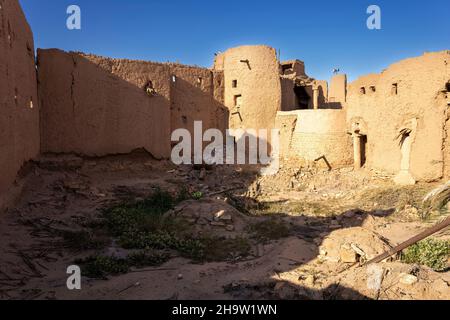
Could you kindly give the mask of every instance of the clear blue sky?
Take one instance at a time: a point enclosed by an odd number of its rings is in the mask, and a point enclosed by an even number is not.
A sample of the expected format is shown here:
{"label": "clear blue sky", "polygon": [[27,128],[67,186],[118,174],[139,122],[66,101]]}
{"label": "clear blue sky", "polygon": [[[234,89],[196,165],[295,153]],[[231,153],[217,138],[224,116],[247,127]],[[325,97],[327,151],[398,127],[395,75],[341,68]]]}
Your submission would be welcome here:
{"label": "clear blue sky", "polygon": [[[393,62],[408,57],[420,55],[424,52],[450,49],[450,0],[444,0],[340,0],[305,1],[301,0],[222,0],[51,0],[20,0],[33,31],[37,48],[60,48],[66,50],[80,51],[113,57],[159,61],[175,61],[209,67],[212,63],[215,52],[225,50],[230,47],[246,44],[266,44],[281,50],[282,61],[297,58],[305,61],[308,75],[319,79],[329,79],[333,67],[338,67],[352,79],[371,72],[379,72]],[[66,10],[69,4],[80,5],[82,12],[82,31],[69,31],[66,27]],[[366,28],[367,17],[366,10],[370,4],[380,5],[382,12],[382,30],[375,31]]]}

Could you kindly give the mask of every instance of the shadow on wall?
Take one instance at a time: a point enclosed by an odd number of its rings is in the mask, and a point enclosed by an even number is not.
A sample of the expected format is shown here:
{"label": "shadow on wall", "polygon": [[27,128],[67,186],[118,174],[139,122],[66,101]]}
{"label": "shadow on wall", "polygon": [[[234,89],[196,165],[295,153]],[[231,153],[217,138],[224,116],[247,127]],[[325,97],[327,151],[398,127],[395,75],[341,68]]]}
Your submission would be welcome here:
{"label": "shadow on wall", "polygon": [[198,80],[188,81],[176,75],[174,82],[174,76],[171,76],[171,96],[170,100],[171,128],[172,132],[177,129],[187,129],[194,138],[194,124],[197,120],[202,122],[203,133],[209,129],[219,129],[224,136],[229,126],[229,112],[225,105],[214,98],[214,85],[212,79],[209,85],[209,93],[205,83],[203,83],[206,79],[200,78],[202,83],[193,84]]}
{"label": "shadow on wall", "polygon": [[343,109],[343,106],[341,102],[327,102],[321,105],[320,105],[319,109]]}

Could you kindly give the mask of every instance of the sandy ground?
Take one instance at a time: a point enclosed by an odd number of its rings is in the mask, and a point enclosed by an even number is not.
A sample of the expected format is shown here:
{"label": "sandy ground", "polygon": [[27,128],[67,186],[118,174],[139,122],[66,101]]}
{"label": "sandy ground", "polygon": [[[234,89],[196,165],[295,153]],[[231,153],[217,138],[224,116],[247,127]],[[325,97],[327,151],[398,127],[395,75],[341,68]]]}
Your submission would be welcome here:
{"label": "sandy ground", "polygon": [[[422,221],[416,209],[407,203],[436,187],[437,183],[417,186],[418,195],[406,192],[405,204],[392,195],[393,199],[370,197],[379,191],[394,188],[389,178],[374,172],[355,172],[347,168],[328,171],[308,165],[286,163],[277,177],[258,177],[254,171],[236,167],[217,167],[207,171],[189,167],[175,167],[167,162],[156,161],[146,154],[136,154],[98,159],[81,159],[73,156],[45,157],[38,163],[30,166],[19,202],[0,217],[0,299],[450,299],[450,272],[435,272],[428,267],[404,264],[394,258],[369,268],[353,262],[355,250],[359,252],[356,259],[369,259],[431,226],[435,220]],[[250,255],[223,262],[196,263],[176,255],[162,266],[131,270],[127,274],[111,276],[106,280],[82,278],[82,290],[69,291],[66,286],[66,270],[76,259],[93,254],[93,250],[75,251],[70,249],[57,237],[45,231],[50,228],[63,229],[79,228],[86,221],[97,218],[101,209],[113,203],[118,203],[131,194],[137,198],[145,198],[156,186],[174,193],[181,185],[203,193],[203,199],[180,202],[173,211],[192,219],[192,225],[199,230],[205,228],[220,236],[232,238],[244,233],[246,225],[274,216],[291,227],[289,235],[280,239],[253,244]],[[200,221],[221,211],[227,212],[231,216],[229,225],[200,225]],[[271,204],[258,217],[248,213],[256,201]],[[442,231],[437,237],[448,238],[448,233]],[[103,251],[110,252],[118,249],[112,245]],[[379,281],[379,286],[370,284]]]}

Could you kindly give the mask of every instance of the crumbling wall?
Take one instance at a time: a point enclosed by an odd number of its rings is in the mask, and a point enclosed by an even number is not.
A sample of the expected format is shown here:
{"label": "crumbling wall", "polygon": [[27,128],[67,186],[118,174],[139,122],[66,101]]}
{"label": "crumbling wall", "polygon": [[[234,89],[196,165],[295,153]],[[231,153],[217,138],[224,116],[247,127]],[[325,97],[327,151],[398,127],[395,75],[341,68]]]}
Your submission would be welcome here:
{"label": "crumbling wall", "polygon": [[229,127],[233,129],[243,128],[260,129],[266,129],[270,130],[274,127],[276,114],[281,108],[281,90],[279,69],[279,65],[276,54],[275,49],[265,46],[244,46],[230,49],[216,57],[215,70],[224,70],[225,92],[224,104],[228,109],[230,113]]}
{"label": "crumbling wall", "polygon": [[204,129],[215,128],[226,131],[228,118],[227,109],[222,105],[223,97],[223,72],[177,64],[168,64],[120,59],[114,59],[79,53],[68,53],[58,50],[39,50],[38,54],[40,93],[42,108],[42,150],[46,152],[67,153],[72,152],[85,155],[98,156],[131,152],[135,149],[143,148],[158,158],[169,158],[171,151],[171,135],[174,129],[186,128],[193,134],[194,121],[202,121]]}
{"label": "crumbling wall", "polygon": [[19,4],[17,0],[0,0],[0,209],[4,206],[8,191],[15,179],[19,170],[25,162],[37,156],[39,152],[39,108],[37,96],[37,89],[33,35]]}
{"label": "crumbling wall", "polygon": [[[68,53],[58,50],[38,50],[38,59],[39,90],[42,110],[42,152],[75,153],[92,156],[126,153],[142,147],[158,158],[170,157],[170,76],[168,68],[162,64],[138,61],[112,59],[77,53]],[[150,95],[145,90],[150,81],[155,93]]]}
{"label": "crumbling wall", "polygon": [[[309,161],[313,161],[317,160],[326,163],[328,162],[331,166],[339,166],[351,164],[353,158],[351,141],[351,137],[346,132],[346,118],[344,110],[329,110],[323,109],[321,110],[299,110],[287,112],[279,112],[277,118],[277,123],[292,123],[289,118],[296,116],[295,128],[292,135],[288,155],[291,157],[297,157]],[[285,151],[281,155],[286,156]],[[283,138],[282,141],[288,138]],[[286,151],[286,148],[281,149]]]}
{"label": "crumbling wall", "polygon": [[399,172],[402,158],[401,147],[401,133],[404,128],[412,140],[412,144],[410,156],[410,172],[416,181],[430,181],[442,178],[445,165],[444,148],[444,129],[445,115],[447,106],[444,93],[446,80],[450,79],[450,55],[448,51],[433,53],[428,53],[420,57],[404,60],[391,66],[380,74],[368,75],[357,80],[349,85],[347,101],[348,101],[347,111],[348,131],[351,132],[357,123],[364,123],[362,134],[367,135],[367,166],[394,174]]}

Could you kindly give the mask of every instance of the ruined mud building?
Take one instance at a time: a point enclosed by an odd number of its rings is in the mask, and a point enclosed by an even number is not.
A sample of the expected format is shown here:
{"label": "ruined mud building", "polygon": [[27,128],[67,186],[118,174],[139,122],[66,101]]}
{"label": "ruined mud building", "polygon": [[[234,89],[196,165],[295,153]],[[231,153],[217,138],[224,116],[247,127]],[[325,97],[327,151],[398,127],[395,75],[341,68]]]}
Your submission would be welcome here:
{"label": "ruined mud building", "polygon": [[394,64],[380,74],[371,74],[348,84],[345,74],[334,75],[329,85],[326,81],[312,79],[306,75],[304,63],[299,60],[280,62],[274,49],[266,46],[245,46],[231,49],[216,56],[214,67],[210,69],[181,65],[105,58],[81,53],[69,53],[58,50],[38,50],[35,58],[33,35],[17,0],[0,0],[0,207],[4,204],[23,164],[43,153],[73,153],[90,156],[99,156],[128,153],[142,147],[157,158],[169,158],[171,149],[170,133],[177,128],[192,130],[194,121],[203,120],[203,129],[217,128],[223,131],[227,128],[280,129],[281,156],[328,163],[332,167],[353,165],[383,171],[393,175],[398,183],[409,184],[418,181],[431,181],[450,177],[450,107],[450,51],[430,53]]}

